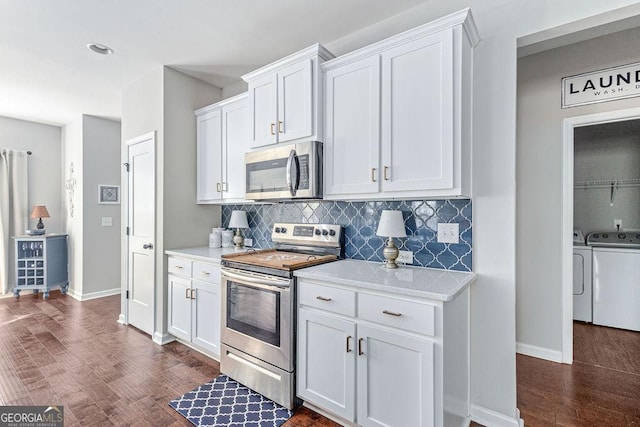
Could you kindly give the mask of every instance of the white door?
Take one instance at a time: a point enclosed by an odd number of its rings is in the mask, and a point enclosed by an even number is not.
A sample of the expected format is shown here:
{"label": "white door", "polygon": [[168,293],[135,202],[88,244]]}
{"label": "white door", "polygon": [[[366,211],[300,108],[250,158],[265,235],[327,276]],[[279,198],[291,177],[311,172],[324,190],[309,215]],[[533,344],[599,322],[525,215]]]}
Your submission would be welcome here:
{"label": "white door", "polygon": [[278,94],[278,121],[277,126],[278,142],[285,142],[313,135],[312,110],[313,101],[312,89],[313,85],[312,74],[312,59],[307,59],[291,65],[278,72],[277,88]]}
{"label": "white door", "polygon": [[330,411],[350,421],[355,421],[355,382],[356,346],[355,323],[335,316],[327,315],[302,308],[299,310],[298,325],[298,375],[297,394],[304,399]]}
{"label": "white door", "polygon": [[275,73],[248,82],[248,87],[249,95],[248,102],[249,104],[250,126],[251,133],[250,138],[250,147],[253,148],[271,144],[277,143],[277,98],[277,78]]}
{"label": "white door", "polygon": [[222,186],[224,199],[244,199],[246,190],[245,181],[246,183],[245,170],[244,155],[249,149],[248,120],[247,98],[243,99],[223,107],[222,114],[223,143],[222,147],[223,175],[223,184]]}
{"label": "white door", "polygon": [[380,186],[379,160],[380,142],[380,59],[377,55],[370,58],[366,58],[326,72],[325,77],[326,96],[325,101],[325,183],[324,190],[327,197],[351,194],[378,193]]}
{"label": "white door", "polygon": [[222,196],[222,164],[221,160],[222,146],[222,128],[221,111],[218,109],[198,116],[196,120],[197,124],[197,203],[203,203],[220,200]]}
{"label": "white door", "polygon": [[402,334],[358,324],[358,340],[362,343],[358,345],[357,382],[358,398],[357,423],[364,426],[430,427],[434,425],[434,345],[432,341],[418,339]]}
{"label": "white door", "polygon": [[451,28],[412,42],[401,45],[382,53],[382,106],[381,110],[382,148],[382,188],[386,192],[453,188],[453,34]]}
{"label": "white door", "polygon": [[155,273],[155,131],[132,140],[127,141],[128,149],[128,225],[129,229],[128,244],[128,323],[148,333],[153,335],[154,325],[154,313],[155,299],[154,295]]}

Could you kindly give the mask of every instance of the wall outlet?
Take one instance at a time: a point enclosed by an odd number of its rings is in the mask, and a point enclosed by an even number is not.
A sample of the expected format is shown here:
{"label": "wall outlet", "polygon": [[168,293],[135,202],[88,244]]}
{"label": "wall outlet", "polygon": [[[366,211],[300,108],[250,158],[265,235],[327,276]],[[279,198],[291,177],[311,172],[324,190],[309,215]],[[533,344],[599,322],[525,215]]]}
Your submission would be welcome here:
{"label": "wall outlet", "polygon": [[253,239],[251,238],[244,238],[244,246],[248,247],[252,247],[253,245]]}
{"label": "wall outlet", "polygon": [[622,230],[622,219],[614,219],[614,228],[616,228],[616,230]]}
{"label": "wall outlet", "polygon": [[413,252],[411,251],[401,251],[403,250],[399,251],[399,255],[396,261],[399,262],[407,264],[413,264]]}
{"label": "wall outlet", "polygon": [[101,220],[101,225],[104,226],[111,226],[113,225],[112,221],[112,217],[102,217]]}
{"label": "wall outlet", "polygon": [[459,223],[438,223],[437,236],[437,241],[440,243],[448,243],[459,244]]}

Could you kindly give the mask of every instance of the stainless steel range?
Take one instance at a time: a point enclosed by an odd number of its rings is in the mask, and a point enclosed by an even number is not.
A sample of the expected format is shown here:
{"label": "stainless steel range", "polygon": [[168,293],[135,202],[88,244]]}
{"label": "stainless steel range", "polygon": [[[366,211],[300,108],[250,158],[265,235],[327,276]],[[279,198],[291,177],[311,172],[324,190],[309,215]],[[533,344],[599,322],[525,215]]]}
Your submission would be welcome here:
{"label": "stainless steel range", "polygon": [[224,255],[222,259],[222,299],[221,372],[289,409],[293,409],[295,397],[295,369],[296,303],[294,270],[339,259],[343,256],[343,234],[341,226],[325,224],[301,224],[275,223],[272,230],[272,240],[276,248]]}

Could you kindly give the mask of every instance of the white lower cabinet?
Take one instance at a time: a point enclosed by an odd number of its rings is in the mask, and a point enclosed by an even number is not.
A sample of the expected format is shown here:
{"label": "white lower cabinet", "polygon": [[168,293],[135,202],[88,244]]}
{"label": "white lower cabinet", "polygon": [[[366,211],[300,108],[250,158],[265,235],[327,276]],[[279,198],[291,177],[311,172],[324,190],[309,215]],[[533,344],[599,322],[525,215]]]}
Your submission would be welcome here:
{"label": "white lower cabinet", "polygon": [[[363,292],[299,280],[297,393],[304,401],[346,420],[364,426],[428,427],[443,425],[442,396],[442,365],[436,364],[436,353],[442,341],[435,326],[438,307],[430,304]],[[422,327],[420,334],[410,332]],[[436,404],[440,409],[440,414],[436,417]],[[440,396],[435,395],[440,389]],[[440,375],[436,381],[437,371]]]}
{"label": "white lower cabinet", "polygon": [[220,356],[220,269],[218,265],[178,258],[169,257],[168,292],[168,332],[177,338],[216,358]]}

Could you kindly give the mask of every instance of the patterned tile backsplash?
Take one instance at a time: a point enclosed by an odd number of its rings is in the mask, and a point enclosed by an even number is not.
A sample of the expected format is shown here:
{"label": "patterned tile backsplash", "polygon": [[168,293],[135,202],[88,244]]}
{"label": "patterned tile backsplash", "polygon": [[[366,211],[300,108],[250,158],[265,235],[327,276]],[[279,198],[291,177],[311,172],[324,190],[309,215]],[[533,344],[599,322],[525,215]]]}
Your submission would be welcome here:
{"label": "patterned tile backsplash", "polygon": [[[406,250],[414,252],[414,265],[435,268],[463,271],[472,271],[472,202],[468,199],[452,199],[448,200],[387,201],[348,202],[330,201],[283,202],[275,204],[259,204],[223,205],[222,210],[222,225],[228,226],[232,210],[246,210],[250,228],[243,231],[243,236],[253,239],[253,246],[257,248],[272,247],[271,232],[274,222],[307,223],[327,223],[344,225],[345,235],[345,254],[346,258],[383,262],[382,254],[385,238],[377,236],[376,231],[382,210],[402,210],[408,238],[394,239],[400,250]],[[445,244],[437,242],[437,223],[459,223],[459,244]]]}

